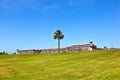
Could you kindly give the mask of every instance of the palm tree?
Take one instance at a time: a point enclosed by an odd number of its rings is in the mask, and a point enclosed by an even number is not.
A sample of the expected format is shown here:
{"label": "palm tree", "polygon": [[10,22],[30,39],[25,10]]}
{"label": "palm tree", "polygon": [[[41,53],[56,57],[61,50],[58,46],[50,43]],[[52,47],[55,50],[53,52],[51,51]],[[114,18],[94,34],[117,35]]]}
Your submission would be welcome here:
{"label": "palm tree", "polygon": [[62,30],[57,30],[54,34],[54,39],[57,39],[58,41],[58,53],[60,53],[60,40],[64,38],[64,36],[61,31]]}

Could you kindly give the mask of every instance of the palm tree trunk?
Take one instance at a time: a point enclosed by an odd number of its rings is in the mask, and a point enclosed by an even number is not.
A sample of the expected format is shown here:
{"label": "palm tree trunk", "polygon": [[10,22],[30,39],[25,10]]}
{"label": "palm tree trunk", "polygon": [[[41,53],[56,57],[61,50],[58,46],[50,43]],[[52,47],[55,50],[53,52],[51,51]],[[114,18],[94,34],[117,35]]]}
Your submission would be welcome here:
{"label": "palm tree trunk", "polygon": [[60,53],[60,39],[58,39],[58,53]]}

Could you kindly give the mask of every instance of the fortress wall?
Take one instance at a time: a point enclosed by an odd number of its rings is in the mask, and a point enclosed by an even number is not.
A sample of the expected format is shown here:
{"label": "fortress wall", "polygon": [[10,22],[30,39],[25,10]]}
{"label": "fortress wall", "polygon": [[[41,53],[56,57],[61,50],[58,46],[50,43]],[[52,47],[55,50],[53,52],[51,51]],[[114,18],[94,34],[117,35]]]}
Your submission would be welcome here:
{"label": "fortress wall", "polygon": [[[86,44],[82,45],[75,45],[64,48],[61,48],[60,51],[61,53],[68,52],[81,52],[88,51],[88,49],[90,46],[90,44]],[[34,50],[36,49],[28,50],[18,50],[17,48],[17,53],[20,54],[40,54],[53,53],[58,53],[58,49],[42,49]],[[92,49],[94,49],[93,47]],[[93,45],[93,44],[92,43],[92,45]],[[94,44],[94,46],[95,46],[95,45]]]}
{"label": "fortress wall", "polygon": [[17,53],[24,54],[33,54],[35,52],[32,50],[17,50]]}
{"label": "fortress wall", "polygon": [[[38,50],[32,49],[34,50],[17,50],[17,53],[20,54],[39,54],[52,53],[58,53],[58,49],[44,49]],[[88,51],[88,46],[83,46],[85,47],[79,46],[73,46],[71,47],[61,48],[60,51],[61,53],[68,52],[77,52]]]}

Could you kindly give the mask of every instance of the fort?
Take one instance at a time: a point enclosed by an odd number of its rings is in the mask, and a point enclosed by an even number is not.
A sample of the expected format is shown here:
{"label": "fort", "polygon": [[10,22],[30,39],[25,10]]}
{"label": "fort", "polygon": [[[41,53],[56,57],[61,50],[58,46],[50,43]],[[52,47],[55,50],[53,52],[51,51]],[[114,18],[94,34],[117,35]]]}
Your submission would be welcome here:
{"label": "fort", "polygon": [[[91,40],[90,43],[81,45],[75,45],[64,48],[61,48],[60,51],[61,53],[70,52],[78,52],[91,51],[95,49],[97,49],[96,44],[95,46]],[[35,50],[37,49],[27,50],[21,50],[17,49],[17,54],[39,54],[52,53],[58,53],[58,49],[57,48],[55,49],[41,49],[37,50],[39,49]]]}

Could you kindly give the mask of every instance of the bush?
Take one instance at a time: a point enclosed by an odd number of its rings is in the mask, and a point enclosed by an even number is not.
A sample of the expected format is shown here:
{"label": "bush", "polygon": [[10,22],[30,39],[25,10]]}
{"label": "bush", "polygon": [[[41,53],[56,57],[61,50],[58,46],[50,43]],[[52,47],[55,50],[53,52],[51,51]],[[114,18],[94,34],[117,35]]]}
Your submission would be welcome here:
{"label": "bush", "polygon": [[8,52],[7,54],[4,50],[3,52],[0,52],[0,55],[8,55]]}

